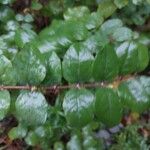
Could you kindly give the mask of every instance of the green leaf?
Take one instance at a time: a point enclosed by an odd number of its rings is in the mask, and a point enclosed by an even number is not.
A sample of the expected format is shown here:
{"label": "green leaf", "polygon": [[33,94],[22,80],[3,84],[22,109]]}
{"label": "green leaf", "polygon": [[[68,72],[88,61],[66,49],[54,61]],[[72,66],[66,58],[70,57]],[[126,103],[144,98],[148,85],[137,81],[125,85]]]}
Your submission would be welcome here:
{"label": "green leaf", "polygon": [[106,125],[110,127],[111,126],[113,126],[119,124],[121,120],[122,116],[122,105],[120,99],[117,94],[113,89],[105,88],[101,88],[96,91],[96,95],[95,110],[96,115],[99,121],[103,122]]}
{"label": "green leaf", "polygon": [[61,83],[62,73],[61,67],[61,63],[60,59],[55,52],[52,52],[48,59],[46,63],[47,65],[47,72],[46,76],[44,80],[44,83],[49,85],[50,84],[56,84]]}
{"label": "green leaf", "polygon": [[98,7],[98,11],[104,18],[108,18],[110,16],[115,12],[116,8],[116,7],[112,1],[110,0],[106,0],[108,1],[102,1],[100,2]]}
{"label": "green leaf", "polygon": [[16,31],[15,40],[16,45],[20,48],[23,48],[24,45],[30,42],[35,39],[36,35],[37,34],[33,31],[29,29],[27,30],[20,30],[22,29]]}
{"label": "green leaf", "polygon": [[89,30],[96,28],[97,28],[102,24],[104,20],[102,16],[98,13],[96,12],[92,12],[94,13],[91,13],[86,22],[86,28]]}
{"label": "green leaf", "polygon": [[131,111],[140,113],[148,109],[149,108],[150,100],[150,96],[149,92],[150,86],[150,79],[147,77],[142,76],[134,79],[130,79],[120,84],[118,90],[119,88],[119,95],[123,102],[124,106],[131,109]]}
{"label": "green leaf", "polygon": [[63,75],[66,80],[71,83],[76,82],[82,82],[89,81],[91,77],[92,73],[92,67],[94,58],[89,51],[87,51],[85,46],[82,44],[73,44],[68,50],[65,55],[62,63]]}
{"label": "green leaf", "polygon": [[0,21],[3,21],[1,22],[6,23],[8,21],[13,19],[14,18],[14,14],[13,10],[6,6],[7,7],[4,7],[0,6]]}
{"label": "green leaf", "polygon": [[71,125],[73,127],[82,127],[89,123],[93,118],[94,95],[89,91],[85,89],[70,89],[66,94],[64,98],[63,105],[63,109],[65,113],[66,118],[70,126]]}
{"label": "green leaf", "polygon": [[16,108],[16,117],[17,117],[19,121],[23,122],[25,125],[30,126],[37,126],[45,123],[45,122],[47,118],[47,109],[48,105],[44,96],[39,92],[22,92],[18,97],[15,104]]}
{"label": "green leaf", "polygon": [[5,55],[0,55],[0,84],[9,85],[14,85],[16,84],[15,75],[15,74],[11,61],[4,56]]}
{"label": "green leaf", "polygon": [[115,5],[120,9],[128,4],[129,0],[114,0]]}
{"label": "green leaf", "polygon": [[6,116],[8,111],[9,111],[10,105],[10,101],[11,101],[10,97],[10,93],[9,92],[5,90],[6,91],[0,91],[0,120],[1,120]]}
{"label": "green leaf", "polygon": [[119,71],[121,75],[124,75],[129,74],[135,72],[139,72],[143,70],[147,67],[149,60],[148,53],[148,49],[144,45],[134,42],[125,42],[120,45],[120,46],[116,48],[116,52],[119,59],[119,64],[120,68]]}
{"label": "green leaf", "polygon": [[16,77],[19,84],[23,85],[27,84],[36,85],[42,82],[44,79],[46,75],[46,69],[42,62],[41,57],[40,59],[41,55],[38,51],[34,50],[33,49],[32,47],[28,46],[26,47],[16,55],[13,61],[13,66],[14,66],[17,73]]}
{"label": "green leaf", "polygon": [[65,148],[64,149],[64,144],[61,142],[55,142],[54,145],[54,150],[64,150]]}
{"label": "green leaf", "polygon": [[146,46],[142,44],[139,44],[138,42],[138,49],[137,47],[138,55],[138,59],[137,68],[137,72],[141,72],[142,71],[148,66],[149,62],[149,57],[148,50],[147,46]]}
{"label": "green leaf", "polygon": [[101,25],[101,29],[105,34],[109,35],[113,33],[116,29],[122,27],[123,25],[122,21],[119,19],[110,19],[106,21]]}
{"label": "green leaf", "polygon": [[113,47],[114,46],[108,45],[106,46],[98,52],[98,53],[95,59],[93,67],[93,75],[94,79],[98,81],[111,80],[115,78],[118,74],[118,70],[119,68],[118,63],[118,59],[114,49]]}
{"label": "green leaf", "polygon": [[133,36],[133,34],[131,30],[132,29],[130,29],[126,27],[119,27],[121,28],[117,28],[114,32],[112,36],[113,39],[119,42],[121,42],[127,40],[131,40]]}
{"label": "green leaf", "polygon": [[39,10],[43,8],[41,7],[43,7],[41,3],[40,3],[35,0],[33,0],[31,3],[31,8],[34,10]]}
{"label": "green leaf", "polygon": [[69,8],[68,8],[66,12],[64,14],[64,19],[67,20],[72,19],[76,19],[83,18],[90,14],[90,12],[88,8],[89,7],[83,6],[77,6],[79,7]]}
{"label": "green leaf", "polygon": [[14,21],[10,20],[12,21],[8,21],[5,28],[7,31],[14,31],[18,29],[19,27],[19,26],[18,22]]}
{"label": "green leaf", "polygon": [[25,137],[27,133],[27,128],[25,127],[21,124],[20,123],[17,127],[13,127],[9,132],[8,135],[11,140],[20,139]]}
{"label": "green leaf", "polygon": [[34,19],[32,15],[30,14],[26,14],[24,18],[24,21],[29,23],[34,21]]}
{"label": "green leaf", "polygon": [[108,38],[107,37],[104,32],[98,31],[100,32],[96,32],[96,34],[89,36],[83,43],[83,44],[86,48],[87,50],[93,54],[94,54],[98,53],[100,48],[106,46],[109,42]]}
{"label": "green leaf", "polygon": [[88,34],[88,31],[86,27],[85,28],[85,23],[83,21],[73,20],[69,20],[64,23],[64,26],[61,27],[59,31],[58,29],[58,32],[62,32],[62,30],[67,29],[67,33],[71,36],[73,41],[82,41],[87,38]]}
{"label": "green leaf", "polygon": [[67,150],[82,150],[82,148],[80,140],[78,136],[79,135],[73,135],[70,140],[67,144]]}
{"label": "green leaf", "polygon": [[25,141],[28,145],[33,146],[35,146],[39,144],[40,140],[38,136],[37,136],[35,132],[31,131],[27,134],[27,138],[26,136]]}

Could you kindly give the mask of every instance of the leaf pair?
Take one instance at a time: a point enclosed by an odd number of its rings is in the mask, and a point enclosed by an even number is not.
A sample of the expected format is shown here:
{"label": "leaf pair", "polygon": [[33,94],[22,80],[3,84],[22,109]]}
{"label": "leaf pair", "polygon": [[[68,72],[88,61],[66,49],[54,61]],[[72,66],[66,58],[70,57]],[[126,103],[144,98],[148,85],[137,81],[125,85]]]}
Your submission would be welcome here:
{"label": "leaf pair", "polygon": [[[111,45],[106,45],[105,47],[101,48],[101,47],[97,45],[93,45],[95,48],[95,46],[99,48],[99,50],[97,53],[95,59],[93,56],[88,50],[88,47],[81,43],[72,45],[68,50],[65,55],[62,64],[63,76],[69,83],[88,82],[94,79],[96,81],[104,81],[106,80],[111,81],[116,77],[119,75],[124,75],[136,72],[140,72],[144,70],[147,67],[149,60],[147,47],[139,43],[133,42],[124,42],[124,43],[119,46],[119,47],[115,48]],[[137,62],[136,64],[134,63]]]}
{"label": "leaf pair", "polygon": [[107,87],[103,88],[97,89],[95,96],[94,97],[93,93],[88,90],[84,89],[72,89],[66,93],[65,97],[64,98],[63,107],[66,117],[67,120],[70,126],[75,127],[82,127],[93,121],[96,115],[96,119],[101,122],[108,126],[113,126],[117,124],[121,121],[123,109],[130,109],[131,111],[140,113],[150,108],[150,96],[149,92],[150,88],[150,78],[144,76],[133,79],[130,79],[120,84],[117,90],[112,89]]}

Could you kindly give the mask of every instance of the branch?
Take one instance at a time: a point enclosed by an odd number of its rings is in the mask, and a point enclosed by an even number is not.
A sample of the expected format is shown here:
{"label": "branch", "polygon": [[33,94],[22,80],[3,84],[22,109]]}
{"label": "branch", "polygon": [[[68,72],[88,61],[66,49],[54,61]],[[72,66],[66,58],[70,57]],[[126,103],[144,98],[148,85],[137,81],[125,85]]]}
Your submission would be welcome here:
{"label": "branch", "polygon": [[106,82],[102,82],[90,83],[83,83],[64,85],[60,85],[44,86],[28,86],[30,85],[22,86],[6,86],[2,85],[0,86],[0,90],[28,90],[33,91],[40,90],[48,92],[48,91],[53,92],[63,90],[74,88],[78,89],[83,88],[91,88],[106,87],[117,88],[119,84],[123,81],[125,81],[132,78],[135,78],[135,76],[128,75],[130,76],[126,76],[122,78],[122,77],[117,78],[114,82],[110,83]]}

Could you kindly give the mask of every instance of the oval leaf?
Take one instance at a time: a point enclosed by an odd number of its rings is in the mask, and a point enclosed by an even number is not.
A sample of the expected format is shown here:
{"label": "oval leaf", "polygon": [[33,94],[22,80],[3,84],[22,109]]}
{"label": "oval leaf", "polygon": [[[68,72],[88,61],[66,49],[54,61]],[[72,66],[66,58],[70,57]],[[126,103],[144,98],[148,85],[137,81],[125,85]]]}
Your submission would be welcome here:
{"label": "oval leaf", "polygon": [[80,44],[76,44],[76,45],[71,46],[66,53],[63,60],[62,67],[63,71],[63,75],[66,80],[71,83],[76,82],[80,82],[89,81],[91,77],[92,73],[92,67],[94,58],[89,51],[86,50],[84,46]]}
{"label": "oval leaf", "polygon": [[73,89],[69,91],[65,95],[63,103],[63,107],[66,117],[67,120],[70,125],[74,127],[82,127],[89,123],[93,118],[93,113],[94,99],[94,95],[89,91],[85,89]]}
{"label": "oval leaf", "polygon": [[19,120],[20,121],[29,126],[37,126],[45,123],[45,122],[47,118],[47,109],[48,105],[45,98],[41,93],[37,92],[22,92],[18,97],[15,104],[16,110],[16,115]]}
{"label": "oval leaf", "polygon": [[117,76],[118,74],[118,59],[114,49],[111,45],[108,45],[103,48],[103,49],[99,51],[95,59],[93,67],[93,75],[95,79],[95,80],[100,81],[107,80],[111,80]]}
{"label": "oval leaf", "polygon": [[112,89],[106,88],[102,88],[98,90],[97,90],[96,94],[95,111],[96,115],[98,119],[99,120],[108,126],[113,126],[119,124],[121,120],[122,116],[122,105],[118,96],[114,90]]}
{"label": "oval leaf", "polygon": [[44,79],[46,75],[46,69],[42,62],[40,58],[40,54],[38,54],[38,52],[33,50],[32,48],[28,47],[27,47],[18,53],[17,54],[13,62],[13,64],[16,70],[17,74],[17,79],[18,83],[22,85],[29,84],[36,85],[42,82]]}

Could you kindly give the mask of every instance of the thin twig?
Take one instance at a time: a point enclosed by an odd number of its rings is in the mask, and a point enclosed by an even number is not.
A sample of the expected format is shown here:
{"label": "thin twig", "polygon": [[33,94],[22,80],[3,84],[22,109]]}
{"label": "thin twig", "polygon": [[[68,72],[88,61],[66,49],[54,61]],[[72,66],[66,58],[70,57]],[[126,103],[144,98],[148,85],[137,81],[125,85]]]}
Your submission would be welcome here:
{"label": "thin twig", "polygon": [[106,87],[111,87],[115,88],[118,87],[119,84],[123,81],[127,80],[131,78],[133,78],[136,76],[127,76],[123,78],[117,78],[114,82],[110,83],[104,82],[88,83],[82,83],[74,84],[64,85],[60,85],[44,86],[28,86],[30,85],[22,86],[10,86],[0,85],[0,90],[27,90],[34,91],[38,90],[49,91],[53,92],[63,90],[74,88],[78,89],[83,88],[91,88]]}

